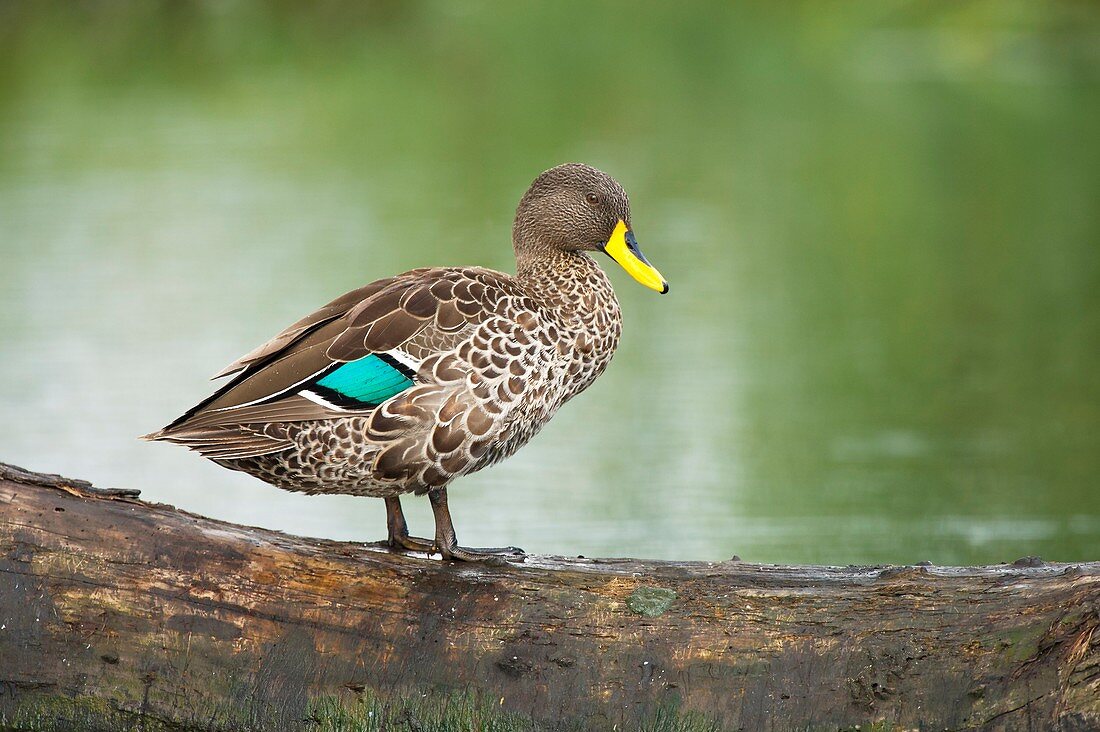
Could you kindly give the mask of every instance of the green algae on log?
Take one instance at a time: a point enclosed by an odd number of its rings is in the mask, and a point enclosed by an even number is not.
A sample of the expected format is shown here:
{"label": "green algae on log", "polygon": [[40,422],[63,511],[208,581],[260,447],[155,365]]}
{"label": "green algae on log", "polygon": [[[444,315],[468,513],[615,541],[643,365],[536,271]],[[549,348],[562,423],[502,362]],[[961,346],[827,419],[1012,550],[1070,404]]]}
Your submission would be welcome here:
{"label": "green algae on log", "polygon": [[676,597],[675,591],[666,588],[642,586],[635,589],[633,593],[627,598],[627,606],[636,613],[648,617],[656,617],[667,611]]}
{"label": "green algae on log", "polygon": [[184,730],[391,729],[569,730],[882,729],[1095,729],[1100,720],[1100,563],[1065,565],[1034,561],[990,567],[804,567],[531,557],[523,564],[502,567],[453,564],[352,543],[307,539],[220,522],[137,500],[132,491],[97,491],[87,483],[0,466],[0,729]]}

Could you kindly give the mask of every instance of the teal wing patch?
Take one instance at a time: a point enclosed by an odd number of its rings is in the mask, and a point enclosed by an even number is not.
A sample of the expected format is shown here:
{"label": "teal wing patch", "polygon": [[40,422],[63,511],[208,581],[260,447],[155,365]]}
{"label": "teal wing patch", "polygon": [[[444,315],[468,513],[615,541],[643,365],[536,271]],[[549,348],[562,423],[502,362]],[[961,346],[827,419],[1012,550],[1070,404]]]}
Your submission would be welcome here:
{"label": "teal wing patch", "polygon": [[412,370],[385,354],[372,354],[357,360],[342,364],[316,380],[308,389],[324,399],[340,407],[359,409],[374,407],[414,385]]}

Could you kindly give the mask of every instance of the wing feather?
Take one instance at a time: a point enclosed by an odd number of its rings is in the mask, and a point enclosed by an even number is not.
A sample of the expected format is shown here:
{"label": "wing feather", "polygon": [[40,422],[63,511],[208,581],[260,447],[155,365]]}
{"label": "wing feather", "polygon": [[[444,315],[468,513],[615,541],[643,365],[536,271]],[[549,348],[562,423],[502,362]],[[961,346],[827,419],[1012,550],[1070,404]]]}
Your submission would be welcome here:
{"label": "wing feather", "polygon": [[[289,326],[270,340],[246,354],[224,368],[212,378],[216,379],[236,373],[279,352],[315,328],[342,316],[352,307],[370,298],[378,292],[393,283],[396,278],[386,278],[349,292],[341,296]],[[416,270],[405,274],[413,274]]]}

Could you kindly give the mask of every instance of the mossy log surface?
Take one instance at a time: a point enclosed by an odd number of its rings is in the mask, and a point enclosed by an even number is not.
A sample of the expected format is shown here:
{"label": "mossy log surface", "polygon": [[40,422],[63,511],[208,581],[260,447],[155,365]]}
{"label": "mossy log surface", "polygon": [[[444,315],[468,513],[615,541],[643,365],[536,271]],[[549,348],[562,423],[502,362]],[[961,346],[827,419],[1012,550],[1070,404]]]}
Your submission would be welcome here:
{"label": "mossy log surface", "polygon": [[0,727],[8,729],[261,730],[736,730],[877,729],[1100,730],[1100,563],[1066,565],[1030,560],[990,567],[827,567],[535,557],[507,567],[451,563],[360,544],[309,539],[207,519],[119,491],[100,491],[83,482],[0,465]]}

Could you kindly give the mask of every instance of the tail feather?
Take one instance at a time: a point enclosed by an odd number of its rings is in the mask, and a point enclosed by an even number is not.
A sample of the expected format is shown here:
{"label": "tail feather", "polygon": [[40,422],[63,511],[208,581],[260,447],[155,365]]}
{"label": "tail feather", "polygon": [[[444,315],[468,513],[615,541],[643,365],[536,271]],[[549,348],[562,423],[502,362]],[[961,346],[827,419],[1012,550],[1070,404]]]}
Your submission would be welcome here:
{"label": "tail feather", "polygon": [[210,459],[238,459],[257,456],[282,451],[294,445],[287,436],[272,435],[252,429],[245,425],[233,425],[209,428],[187,429],[165,429],[143,436],[142,439],[172,442],[181,445],[197,452]]}

